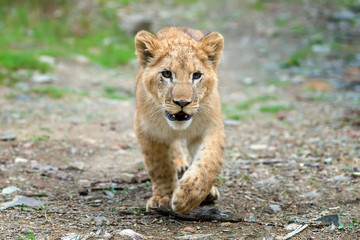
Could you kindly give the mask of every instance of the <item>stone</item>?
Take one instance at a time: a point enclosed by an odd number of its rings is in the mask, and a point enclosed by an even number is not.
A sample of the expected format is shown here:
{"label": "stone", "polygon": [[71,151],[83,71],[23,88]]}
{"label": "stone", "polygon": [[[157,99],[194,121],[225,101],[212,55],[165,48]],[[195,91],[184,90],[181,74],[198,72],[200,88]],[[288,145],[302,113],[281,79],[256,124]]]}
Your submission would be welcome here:
{"label": "stone", "polygon": [[353,172],[352,175],[353,177],[360,178],[360,172]]}
{"label": "stone", "polygon": [[68,165],[66,169],[69,170],[79,171],[83,171],[85,167],[85,163],[80,161],[77,161],[70,163],[69,166]]}
{"label": "stone", "polygon": [[250,144],[250,149],[253,150],[265,150],[269,147],[267,145],[263,144],[252,144],[251,146]]}
{"label": "stone", "polygon": [[76,235],[66,236],[59,238],[62,240],[75,240],[82,239],[82,236],[77,234]]}
{"label": "stone", "polygon": [[341,225],[341,221],[340,220],[339,215],[335,214],[333,215],[327,215],[323,217],[317,219],[314,221],[318,221],[326,223],[332,223],[337,227]]}
{"label": "stone", "polygon": [[317,53],[323,54],[328,53],[332,52],[331,51],[331,47],[330,45],[314,44],[312,47],[312,52]]}
{"label": "stone", "polygon": [[250,217],[249,215],[248,221],[251,222],[255,222],[256,220],[256,218],[255,217],[251,215]]}
{"label": "stone", "polygon": [[42,54],[39,58],[39,61],[45,63],[46,63],[53,66],[54,64],[55,66],[55,58],[51,56],[43,55]]}
{"label": "stone", "polygon": [[127,34],[132,36],[136,34],[138,31],[142,30],[146,30],[151,31],[152,29],[153,22],[151,17],[141,13],[142,14],[138,14],[126,15],[128,16],[122,18],[121,25],[121,29],[125,30]]}
{"label": "stone", "polygon": [[331,158],[333,157],[330,157],[325,159],[322,161],[326,164],[331,164],[333,159]]}
{"label": "stone", "polygon": [[298,228],[302,226],[301,225],[294,223],[292,223],[290,224],[286,226],[285,225],[285,229],[289,231],[293,231]]}
{"label": "stone", "polygon": [[176,239],[187,239],[191,240],[204,239],[212,239],[210,238],[214,235],[212,234],[195,234],[193,235],[188,235],[176,237]]}
{"label": "stone", "polygon": [[112,236],[110,233],[106,232],[105,231],[104,238],[106,239],[110,239]]}
{"label": "stone", "polygon": [[98,216],[100,217],[94,217],[91,219],[95,221],[95,225],[98,226],[99,226],[103,225],[104,221],[106,224],[110,224],[110,222],[107,218],[103,216]]}
{"label": "stone", "polygon": [[73,59],[74,59],[75,62],[82,65],[86,65],[90,63],[91,61],[90,59],[85,56],[81,55],[75,55]]}
{"label": "stone", "polygon": [[352,21],[357,16],[351,11],[346,9],[342,9],[342,10],[335,12],[331,15],[331,19],[335,21]]}
{"label": "stone", "polygon": [[134,174],[128,173],[123,173],[120,175],[120,179],[125,182],[128,183],[134,183],[136,179],[136,176]]}
{"label": "stone", "polygon": [[2,133],[0,137],[0,140],[3,141],[14,141],[16,138],[16,134],[14,133],[8,132],[10,133]]}
{"label": "stone", "polygon": [[187,232],[195,233],[197,230],[196,228],[190,227],[188,226],[183,229],[183,230]]}
{"label": "stone", "polygon": [[281,211],[281,209],[280,205],[276,205],[272,204],[268,206],[275,212],[280,211]]}
{"label": "stone", "polygon": [[2,210],[16,206],[21,206],[23,205],[29,207],[44,207],[45,203],[43,201],[37,200],[33,198],[22,196],[21,195],[16,197],[11,201],[9,202],[5,202],[1,204],[0,210]]}
{"label": "stone", "polygon": [[114,198],[115,194],[112,192],[108,190],[104,190],[106,191],[104,192],[106,196],[110,198]]}
{"label": "stone", "polygon": [[35,75],[31,77],[30,81],[34,83],[51,83],[55,81],[58,81],[58,76],[53,74],[38,74],[40,75]]}
{"label": "stone", "polygon": [[135,240],[140,240],[147,239],[146,237],[130,229],[123,229],[125,230],[121,230],[118,234],[119,236],[126,237],[130,237]]}
{"label": "stone", "polygon": [[14,162],[18,164],[21,163],[26,163],[30,160],[24,158],[18,157],[16,158],[15,158]]}
{"label": "stone", "polygon": [[21,192],[21,189],[17,188],[19,187],[13,186],[9,186],[11,187],[4,188],[2,191],[2,195],[11,194],[18,192]]}

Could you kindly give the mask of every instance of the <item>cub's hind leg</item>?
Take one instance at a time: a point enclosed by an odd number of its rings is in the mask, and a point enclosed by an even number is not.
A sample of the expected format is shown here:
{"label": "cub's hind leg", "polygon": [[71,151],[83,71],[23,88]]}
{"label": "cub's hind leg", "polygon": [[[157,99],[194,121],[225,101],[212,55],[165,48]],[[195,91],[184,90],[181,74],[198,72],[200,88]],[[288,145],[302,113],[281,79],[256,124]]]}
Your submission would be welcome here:
{"label": "cub's hind leg", "polygon": [[139,141],[142,151],[145,156],[145,165],[149,174],[150,179],[152,183],[152,197],[147,201],[146,208],[148,212],[152,208],[158,207],[162,205],[168,205],[174,190],[176,186],[177,179],[176,168],[174,162],[170,160],[169,151],[169,145],[157,142],[152,140],[143,134],[139,133],[138,136]]}
{"label": "cub's hind leg", "polygon": [[187,150],[187,147],[185,143],[179,139],[176,139],[170,146],[170,156],[174,163],[176,167],[178,173],[179,179],[183,175],[188,168],[188,162],[189,154]]}

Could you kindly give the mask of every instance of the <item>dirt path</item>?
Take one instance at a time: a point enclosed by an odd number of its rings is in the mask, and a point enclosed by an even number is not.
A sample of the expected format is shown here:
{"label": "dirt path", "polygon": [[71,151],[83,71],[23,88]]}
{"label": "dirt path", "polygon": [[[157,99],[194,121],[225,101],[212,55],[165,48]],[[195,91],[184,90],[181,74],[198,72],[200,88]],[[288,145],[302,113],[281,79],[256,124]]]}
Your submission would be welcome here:
{"label": "dirt path", "polygon": [[[240,217],[241,222],[201,221],[185,221],[172,216],[165,216],[155,212],[144,213],[144,204],[151,194],[151,185],[144,170],[143,161],[133,130],[135,63],[109,70],[78,60],[56,59],[55,72],[57,79],[48,84],[63,90],[64,94],[61,98],[53,98],[27,90],[45,86],[34,82],[21,83],[18,90],[0,87],[0,133],[12,133],[16,135],[16,141],[0,141],[0,189],[16,186],[22,191],[0,196],[1,203],[13,200],[16,194],[43,201],[33,208],[29,204],[0,210],[0,239],[32,239],[30,232],[38,239],[120,239],[120,230],[130,229],[150,239],[279,239],[298,227],[307,224],[307,228],[291,239],[359,239],[360,203],[359,173],[360,167],[359,92],[353,87],[346,89],[338,87],[344,72],[359,71],[360,62],[341,63],[337,71],[326,71],[333,63],[333,58],[312,56],[300,67],[282,69],[279,64],[296,50],[303,47],[306,36],[299,38],[280,26],[280,19],[290,19],[288,24],[313,24],[313,20],[322,16],[320,10],[299,4],[268,3],[264,9],[250,1],[239,4],[235,1],[209,4],[200,1],[193,5],[182,5],[179,10],[170,5],[154,3],[131,5],[127,11],[129,15],[149,9],[146,13],[153,18],[153,25],[156,30],[168,24],[192,26],[223,33],[226,43],[220,75],[224,115],[227,139],[223,170],[217,184],[223,197],[214,207]],[[330,222],[316,220],[327,215]],[[157,14],[157,9],[164,9],[162,14]],[[322,65],[315,65],[323,58]],[[194,18],[205,19],[197,22]]]}

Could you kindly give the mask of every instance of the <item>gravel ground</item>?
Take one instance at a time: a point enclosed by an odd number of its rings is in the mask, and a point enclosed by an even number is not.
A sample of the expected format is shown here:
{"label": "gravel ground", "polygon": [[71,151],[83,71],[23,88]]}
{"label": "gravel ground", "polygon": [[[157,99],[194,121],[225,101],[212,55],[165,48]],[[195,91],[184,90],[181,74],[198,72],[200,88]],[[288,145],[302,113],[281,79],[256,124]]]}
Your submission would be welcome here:
{"label": "gravel ground", "polygon": [[[347,25],[345,10],[315,5],[268,2],[263,10],[252,1],[207,4],[203,2],[176,7],[170,2],[166,3],[131,4],[126,10],[120,9],[119,14],[125,20],[147,9],[146,14],[139,14],[156,30],[168,24],[192,26],[206,30],[216,30],[224,35],[226,43],[220,74],[225,127],[227,138],[223,169],[216,185],[221,192],[221,199],[215,205],[199,207],[199,215],[176,216],[166,213],[144,211],[145,202],[151,195],[151,184],[144,169],[143,160],[133,131],[134,97],[136,62],[114,69],[103,69],[79,58],[67,59],[55,59],[55,77],[49,83],[23,82],[15,88],[0,87],[0,134],[11,133],[0,140],[0,187],[4,193],[0,196],[1,203],[18,200],[15,206],[0,210],[0,239],[256,239],[281,239],[299,227],[305,228],[290,239],[360,239],[359,223],[360,219],[360,93],[360,54],[355,51],[350,61],[346,59],[346,52],[327,48],[327,38],[339,36],[351,46],[356,47],[356,31]],[[281,62],[295,51],[303,48],[317,33],[309,33],[299,36],[280,24],[281,18],[299,25],[322,27],[323,41],[311,45],[313,54],[301,60],[301,65],[281,69]],[[34,93],[28,90],[48,85],[73,89],[60,99]],[[114,86],[117,92],[130,96],[123,100],[111,99],[104,94],[104,86]],[[137,233],[131,237],[125,237],[123,229],[131,229]],[[133,22],[125,22],[130,32],[136,29]],[[15,195],[28,196],[27,200],[16,198]],[[356,20],[360,15],[355,11],[351,17]]]}

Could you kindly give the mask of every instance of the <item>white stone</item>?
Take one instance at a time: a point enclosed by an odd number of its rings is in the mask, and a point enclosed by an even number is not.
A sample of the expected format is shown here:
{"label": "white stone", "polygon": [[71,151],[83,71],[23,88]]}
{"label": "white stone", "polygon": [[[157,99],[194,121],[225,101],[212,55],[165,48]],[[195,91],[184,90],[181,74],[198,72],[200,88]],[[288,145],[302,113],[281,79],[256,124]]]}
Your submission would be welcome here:
{"label": "white stone", "polygon": [[14,162],[17,163],[26,163],[30,160],[24,158],[18,157],[16,158],[15,158]]}
{"label": "white stone", "polygon": [[11,187],[4,188],[2,191],[2,195],[11,194],[18,192],[21,192],[21,189],[17,188],[19,187],[13,186],[9,186]]}

